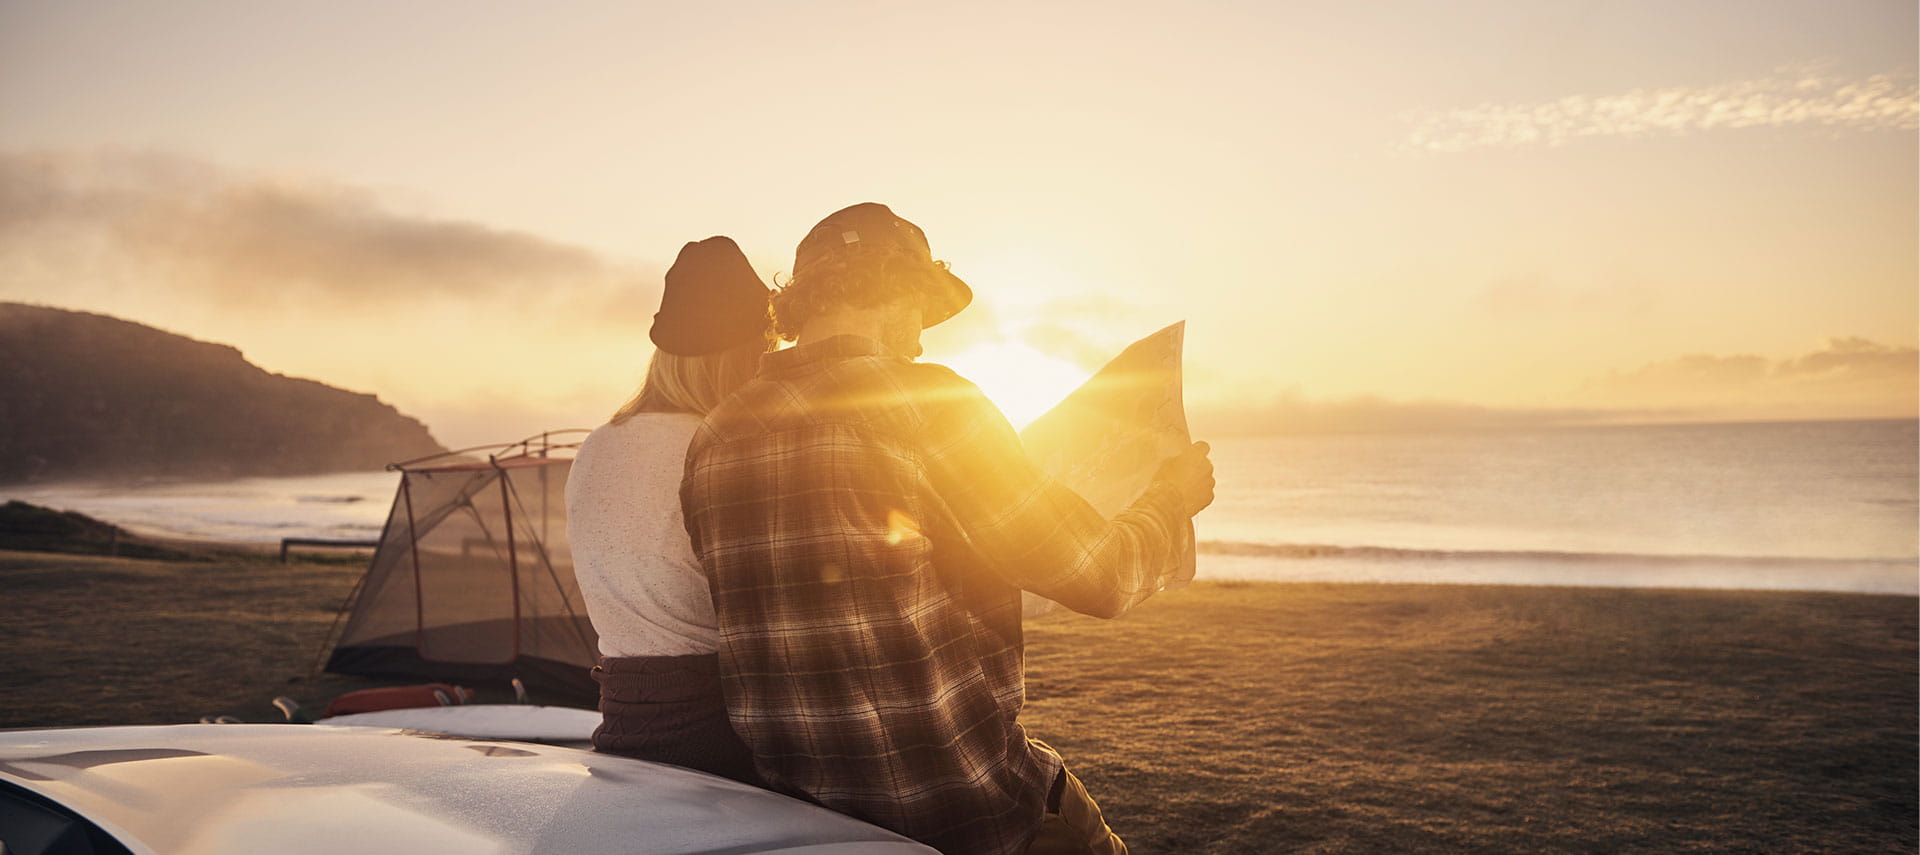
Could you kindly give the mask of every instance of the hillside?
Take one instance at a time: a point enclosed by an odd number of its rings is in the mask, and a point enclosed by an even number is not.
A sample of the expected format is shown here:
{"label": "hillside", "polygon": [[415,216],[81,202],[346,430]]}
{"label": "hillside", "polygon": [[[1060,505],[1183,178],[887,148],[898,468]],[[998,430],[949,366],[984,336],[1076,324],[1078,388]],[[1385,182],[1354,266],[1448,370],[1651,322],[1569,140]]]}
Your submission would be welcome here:
{"label": "hillside", "polygon": [[0,483],[87,477],[226,477],[311,474],[332,471],[377,469],[390,462],[444,450],[423,424],[370,395],[351,392],[310,380],[272,374],[246,361],[236,348],[196,340],[108,316],[14,303],[0,303]]}

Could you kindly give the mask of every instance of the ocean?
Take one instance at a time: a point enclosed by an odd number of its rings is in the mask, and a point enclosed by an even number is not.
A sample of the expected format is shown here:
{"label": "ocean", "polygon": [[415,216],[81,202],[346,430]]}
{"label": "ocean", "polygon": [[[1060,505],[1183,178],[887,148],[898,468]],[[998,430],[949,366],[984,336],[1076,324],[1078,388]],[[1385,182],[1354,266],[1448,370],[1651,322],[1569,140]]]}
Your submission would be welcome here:
{"label": "ocean", "polygon": [[1217,503],[1196,520],[1203,574],[1216,577],[1336,581],[1435,582],[1823,590],[1920,594],[1920,421],[1872,421],[1594,427],[1480,432],[1227,438],[1216,441]]}
{"label": "ocean", "polygon": [[[1216,503],[1196,519],[1200,578],[1228,579],[1818,590],[1920,594],[1920,421],[1873,421],[1590,427],[1482,432],[1212,438],[1218,485]],[[377,538],[398,481],[393,472],[126,486],[74,484],[0,489],[0,496],[86,513],[136,531],[169,536],[271,543],[284,537]]]}

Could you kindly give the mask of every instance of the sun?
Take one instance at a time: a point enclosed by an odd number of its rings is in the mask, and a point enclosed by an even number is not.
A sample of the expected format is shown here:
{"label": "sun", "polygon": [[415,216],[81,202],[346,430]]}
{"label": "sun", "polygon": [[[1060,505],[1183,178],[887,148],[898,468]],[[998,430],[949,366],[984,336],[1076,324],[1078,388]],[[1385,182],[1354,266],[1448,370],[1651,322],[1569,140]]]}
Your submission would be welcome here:
{"label": "sun", "polygon": [[942,362],[977,385],[1000,409],[1016,429],[1023,428],[1050,409],[1087,379],[1091,373],[1067,361],[1041,352],[1022,343],[998,340],[979,343]]}

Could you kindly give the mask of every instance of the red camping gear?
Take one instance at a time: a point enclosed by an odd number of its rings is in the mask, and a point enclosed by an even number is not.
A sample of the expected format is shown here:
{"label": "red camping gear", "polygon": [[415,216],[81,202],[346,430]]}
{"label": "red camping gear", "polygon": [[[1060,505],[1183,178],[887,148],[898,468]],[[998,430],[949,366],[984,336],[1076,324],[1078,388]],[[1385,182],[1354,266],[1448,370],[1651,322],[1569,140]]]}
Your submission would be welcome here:
{"label": "red camping gear", "polygon": [[325,717],[399,709],[459,705],[474,701],[474,692],[469,688],[443,683],[417,685],[376,688],[354,691],[336,697],[323,713]]}

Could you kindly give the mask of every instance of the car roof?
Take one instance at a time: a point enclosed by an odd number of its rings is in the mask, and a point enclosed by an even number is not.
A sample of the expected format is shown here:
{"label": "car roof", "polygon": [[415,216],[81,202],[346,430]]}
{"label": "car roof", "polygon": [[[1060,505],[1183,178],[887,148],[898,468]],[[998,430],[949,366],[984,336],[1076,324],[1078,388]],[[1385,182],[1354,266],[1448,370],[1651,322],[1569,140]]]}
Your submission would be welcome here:
{"label": "car roof", "polygon": [[28,789],[93,822],[136,852],[168,853],[355,852],[781,853],[887,855],[934,851],[875,826],[762,789],[679,767],[569,748],[375,728],[314,725],[174,725],[0,731],[0,780]]}

